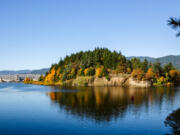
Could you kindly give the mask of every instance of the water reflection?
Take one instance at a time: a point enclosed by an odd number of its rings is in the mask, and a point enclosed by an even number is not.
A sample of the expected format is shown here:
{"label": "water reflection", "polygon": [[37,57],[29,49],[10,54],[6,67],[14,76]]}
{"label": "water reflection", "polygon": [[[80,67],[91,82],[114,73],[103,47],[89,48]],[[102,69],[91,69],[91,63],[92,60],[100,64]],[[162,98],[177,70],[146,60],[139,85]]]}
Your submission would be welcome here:
{"label": "water reflection", "polygon": [[172,129],[173,134],[178,135],[180,134],[180,107],[179,109],[173,112],[166,118],[165,123],[166,126],[170,126]]}
{"label": "water reflection", "polygon": [[72,114],[83,118],[84,117],[94,119],[97,121],[110,121],[113,119],[119,118],[123,118],[123,117],[129,108],[132,112],[136,113],[143,107],[148,109],[152,104],[156,104],[157,107],[161,108],[162,102],[166,101],[169,103],[173,102],[174,96],[176,92],[176,90],[172,90],[172,88],[167,88],[159,87],[161,88],[141,89],[129,88],[107,87],[88,87],[84,88],[77,88],[80,90],[76,92],[75,91],[67,92],[60,91],[60,92],[55,91],[53,92],[49,92],[48,94],[52,102],[59,105],[59,107],[67,112]]}

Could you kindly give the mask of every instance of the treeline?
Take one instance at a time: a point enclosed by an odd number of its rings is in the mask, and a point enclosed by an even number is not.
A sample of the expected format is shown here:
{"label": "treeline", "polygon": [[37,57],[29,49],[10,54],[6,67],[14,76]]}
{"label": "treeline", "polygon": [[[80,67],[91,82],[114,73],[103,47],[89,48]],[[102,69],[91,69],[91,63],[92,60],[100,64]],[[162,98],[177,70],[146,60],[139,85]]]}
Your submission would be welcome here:
{"label": "treeline", "polygon": [[138,80],[149,80],[153,82],[151,83],[158,85],[165,84],[169,84],[173,83],[176,84],[180,82],[180,72],[174,68],[174,66],[170,63],[162,67],[160,63],[159,62],[153,63],[148,62],[146,59],[142,62],[138,58],[134,58],[130,60],[126,59],[127,58],[120,53],[122,52],[112,51],[111,51],[106,48],[96,48],[92,51],[87,51],[83,52],[83,51],[67,56],[63,59],[60,60],[58,64],[53,64],[50,69],[49,72],[47,72],[45,76],[41,76],[39,80],[41,82],[47,82],[51,83],[56,82],[63,82],[77,77],[78,76],[86,76],[105,77],[110,80],[110,76],[116,74],[131,74],[132,77]]}

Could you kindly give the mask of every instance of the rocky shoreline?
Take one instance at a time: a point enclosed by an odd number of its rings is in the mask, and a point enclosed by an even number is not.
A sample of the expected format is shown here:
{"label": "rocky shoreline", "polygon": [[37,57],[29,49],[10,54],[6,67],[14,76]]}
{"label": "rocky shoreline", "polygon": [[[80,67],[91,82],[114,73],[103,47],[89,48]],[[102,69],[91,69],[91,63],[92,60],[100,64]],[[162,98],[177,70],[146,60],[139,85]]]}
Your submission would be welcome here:
{"label": "rocky shoreline", "polygon": [[23,82],[27,84],[45,85],[51,85],[68,86],[94,86],[92,87],[101,86],[109,86],[126,87],[134,87],[145,88],[153,86],[151,82],[146,80],[144,81],[139,81],[133,78],[129,75],[121,75],[119,76],[111,76],[109,79],[109,80],[105,77],[97,78],[99,77],[91,76],[80,76],[75,79],[65,80],[67,81],[61,82],[45,82],[37,81]]}

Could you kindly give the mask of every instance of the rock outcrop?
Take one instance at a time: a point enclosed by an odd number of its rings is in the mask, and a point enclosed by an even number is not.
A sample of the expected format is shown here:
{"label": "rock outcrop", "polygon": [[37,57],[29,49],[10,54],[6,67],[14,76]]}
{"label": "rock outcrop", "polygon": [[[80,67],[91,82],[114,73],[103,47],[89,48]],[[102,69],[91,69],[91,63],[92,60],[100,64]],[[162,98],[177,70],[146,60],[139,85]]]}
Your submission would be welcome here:
{"label": "rock outcrop", "polygon": [[129,76],[113,76],[108,80],[104,77],[100,78],[94,77],[77,77],[77,78],[70,81],[67,81],[63,84],[67,85],[78,86],[118,86],[135,87],[141,87],[146,88],[144,87],[149,87],[151,86],[151,82],[149,81],[140,81],[136,80]]}
{"label": "rock outcrop", "polygon": [[149,81],[140,81],[136,80],[131,77],[125,82],[125,86],[134,87],[143,87],[144,88],[152,86],[151,82]]}

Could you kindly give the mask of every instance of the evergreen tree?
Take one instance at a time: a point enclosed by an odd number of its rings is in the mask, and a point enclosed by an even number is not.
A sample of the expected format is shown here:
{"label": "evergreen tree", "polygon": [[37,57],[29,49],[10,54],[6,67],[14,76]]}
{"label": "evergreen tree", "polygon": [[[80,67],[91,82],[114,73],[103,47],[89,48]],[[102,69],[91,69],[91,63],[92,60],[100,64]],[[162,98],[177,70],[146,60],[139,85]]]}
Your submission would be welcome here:
{"label": "evergreen tree", "polygon": [[169,71],[175,69],[175,67],[171,64],[173,63],[169,63],[163,66],[165,67],[163,69],[165,73],[169,73]]}

